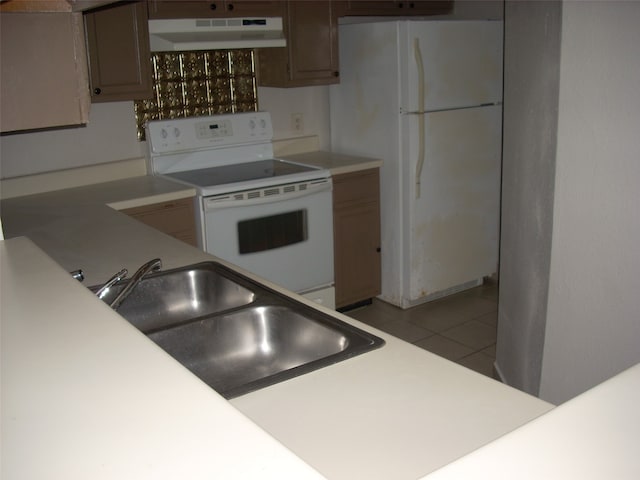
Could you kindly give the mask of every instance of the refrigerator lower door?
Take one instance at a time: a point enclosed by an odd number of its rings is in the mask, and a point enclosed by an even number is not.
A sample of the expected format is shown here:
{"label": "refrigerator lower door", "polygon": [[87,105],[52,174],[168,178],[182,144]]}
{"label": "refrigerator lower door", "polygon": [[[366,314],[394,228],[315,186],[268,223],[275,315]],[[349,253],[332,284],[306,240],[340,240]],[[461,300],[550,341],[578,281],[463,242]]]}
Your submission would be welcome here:
{"label": "refrigerator lower door", "polygon": [[[424,163],[421,174],[421,195],[417,199],[415,177],[418,143],[411,140],[408,155],[409,168],[403,170],[404,201],[407,212],[409,233],[405,238],[404,259],[403,308],[461,289],[497,271],[499,238],[501,154],[501,106],[488,106],[431,113],[424,115],[425,141]],[[411,139],[417,139],[419,122],[415,115],[405,115],[403,120],[408,124]]]}

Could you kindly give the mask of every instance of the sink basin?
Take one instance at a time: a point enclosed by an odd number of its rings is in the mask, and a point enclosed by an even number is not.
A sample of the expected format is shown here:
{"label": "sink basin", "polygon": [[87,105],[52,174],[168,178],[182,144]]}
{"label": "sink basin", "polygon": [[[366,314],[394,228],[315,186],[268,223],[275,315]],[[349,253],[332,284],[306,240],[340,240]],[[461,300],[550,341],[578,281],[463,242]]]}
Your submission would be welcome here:
{"label": "sink basin", "polygon": [[[118,313],[143,332],[147,333],[195,319],[250,304],[255,300],[255,293],[223,274],[213,261],[191,266],[147,275],[118,308]],[[127,282],[125,281],[110,290],[103,300],[108,304],[114,299]]]}
{"label": "sink basin", "polygon": [[[207,262],[186,267],[154,273],[144,278],[116,311],[188,369],[223,396],[231,398],[304,374],[366,352],[384,345],[384,341],[377,337],[273,290],[215,262]],[[117,288],[104,299],[107,303],[119,293]]]}
{"label": "sink basin", "polygon": [[256,389],[263,385],[270,384],[342,360],[372,345],[369,339],[361,336],[358,332],[343,325],[328,323],[286,306],[270,305],[249,308],[150,334],[150,338],[212,388],[228,398]]}

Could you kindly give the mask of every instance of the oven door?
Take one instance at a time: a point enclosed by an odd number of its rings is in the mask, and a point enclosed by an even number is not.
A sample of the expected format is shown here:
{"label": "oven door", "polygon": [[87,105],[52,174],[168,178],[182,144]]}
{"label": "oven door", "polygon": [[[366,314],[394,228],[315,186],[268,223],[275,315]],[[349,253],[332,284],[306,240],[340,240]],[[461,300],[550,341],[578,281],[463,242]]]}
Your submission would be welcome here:
{"label": "oven door", "polygon": [[206,251],[273,282],[296,292],[304,292],[330,286],[334,284],[333,250],[332,181],[324,179],[214,196],[203,198],[203,243]]}

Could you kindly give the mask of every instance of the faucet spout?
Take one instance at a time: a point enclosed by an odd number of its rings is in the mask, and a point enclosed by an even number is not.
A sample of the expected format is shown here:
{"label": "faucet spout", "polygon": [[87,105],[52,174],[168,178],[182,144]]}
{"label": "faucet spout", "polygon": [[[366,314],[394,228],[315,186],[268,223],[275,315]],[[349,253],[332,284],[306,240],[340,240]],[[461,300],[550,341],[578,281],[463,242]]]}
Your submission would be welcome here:
{"label": "faucet spout", "polygon": [[132,292],[144,277],[149,273],[159,270],[162,266],[161,259],[157,258],[152,260],[151,260],[140,267],[131,278],[122,290],[110,304],[111,308],[117,310],[121,304]]}
{"label": "faucet spout", "polygon": [[127,269],[122,269],[111,277],[101,288],[96,291],[96,295],[97,295],[99,299],[103,299],[107,294],[112,287],[118,283],[127,276],[128,272]]}

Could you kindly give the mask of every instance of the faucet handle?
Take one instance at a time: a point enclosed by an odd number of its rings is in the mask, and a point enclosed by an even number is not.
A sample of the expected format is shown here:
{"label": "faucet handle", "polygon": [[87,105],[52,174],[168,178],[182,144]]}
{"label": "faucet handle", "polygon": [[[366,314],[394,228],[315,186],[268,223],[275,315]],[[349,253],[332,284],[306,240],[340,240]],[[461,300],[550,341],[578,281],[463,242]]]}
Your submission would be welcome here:
{"label": "faucet handle", "polygon": [[72,277],[73,278],[81,282],[84,280],[84,273],[81,269],[77,269],[79,270],[76,270],[69,272]]}

